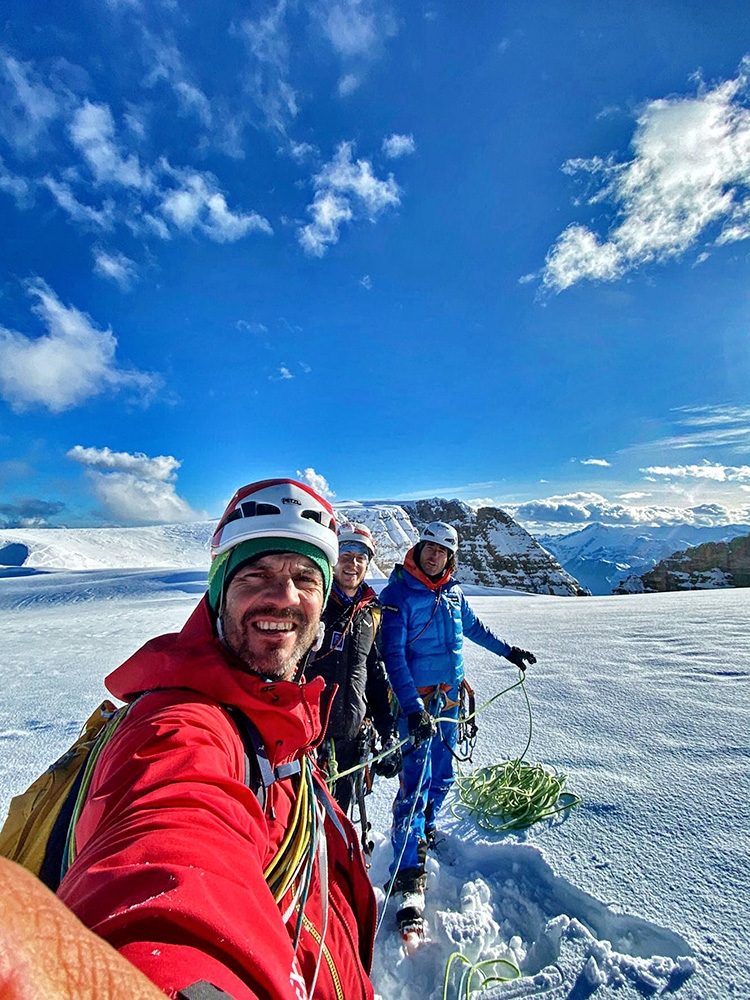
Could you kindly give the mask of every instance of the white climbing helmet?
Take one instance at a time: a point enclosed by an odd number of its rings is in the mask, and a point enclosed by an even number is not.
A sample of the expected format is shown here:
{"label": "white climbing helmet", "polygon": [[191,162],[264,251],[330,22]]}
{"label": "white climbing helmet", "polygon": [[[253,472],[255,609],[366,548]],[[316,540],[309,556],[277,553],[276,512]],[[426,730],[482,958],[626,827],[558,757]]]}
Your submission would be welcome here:
{"label": "white climbing helmet", "polygon": [[364,524],[359,522],[343,523],[338,530],[338,539],[340,551],[347,543],[357,543],[363,546],[368,550],[370,559],[375,556],[375,546],[373,538],[369,528]]}
{"label": "white climbing helmet", "polygon": [[426,525],[422,530],[420,534],[420,542],[431,542],[439,545],[447,549],[455,555],[458,550],[458,535],[456,530],[452,525],[439,521],[435,521]]}
{"label": "white climbing helmet", "polygon": [[228,505],[212,537],[210,549],[212,560],[244,541],[271,537],[295,539],[309,543],[321,550],[332,568],[338,560],[338,545],[335,516],[331,505],[307,485],[290,479],[270,479],[248,485],[238,490]]}

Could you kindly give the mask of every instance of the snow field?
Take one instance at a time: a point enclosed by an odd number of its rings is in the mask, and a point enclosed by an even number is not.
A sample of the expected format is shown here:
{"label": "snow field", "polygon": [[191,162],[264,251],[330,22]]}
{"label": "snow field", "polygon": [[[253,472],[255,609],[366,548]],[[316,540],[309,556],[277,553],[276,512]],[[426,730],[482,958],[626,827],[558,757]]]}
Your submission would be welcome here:
{"label": "snow field", "polygon": [[[582,796],[582,805],[564,817],[515,834],[493,835],[446,809],[438,824],[442,840],[429,862],[427,904],[428,940],[415,956],[405,957],[393,925],[391,902],[377,941],[373,979],[382,1000],[440,1000],[449,956],[459,949],[471,963],[504,956],[519,964],[525,977],[513,983],[488,985],[483,997],[628,998],[667,994],[686,1000],[723,1000],[750,997],[748,878],[750,774],[750,591],[713,591],[611,598],[471,597],[478,615],[507,640],[535,651],[540,662],[528,671],[527,689],[533,712],[533,740],[528,757],[567,775],[567,787]],[[97,571],[16,576],[0,581],[0,676],[5,696],[0,707],[0,808],[66,748],[104,692],[102,678],[146,639],[182,626],[206,585],[202,572]],[[529,723],[522,695],[514,690],[482,712],[474,767],[517,756],[526,744]],[[371,875],[381,900],[391,858],[388,834],[395,781],[378,780],[367,804],[376,842]],[[514,667],[467,643],[467,673],[480,705],[516,678]],[[453,963],[447,997],[456,998],[466,966]]]}

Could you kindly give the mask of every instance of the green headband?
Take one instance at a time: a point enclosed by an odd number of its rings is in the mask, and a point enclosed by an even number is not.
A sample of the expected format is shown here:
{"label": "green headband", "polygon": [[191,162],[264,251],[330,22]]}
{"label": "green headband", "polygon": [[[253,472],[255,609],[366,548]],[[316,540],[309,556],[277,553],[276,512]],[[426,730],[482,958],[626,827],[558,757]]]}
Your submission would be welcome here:
{"label": "green headband", "polygon": [[324,586],[324,599],[327,600],[331,588],[333,576],[331,566],[321,549],[308,542],[292,538],[281,538],[266,537],[246,540],[216,557],[211,563],[208,574],[208,597],[211,608],[216,613],[221,603],[222,594],[227,590],[232,578],[243,565],[268,553],[294,552],[310,559],[321,570]]}

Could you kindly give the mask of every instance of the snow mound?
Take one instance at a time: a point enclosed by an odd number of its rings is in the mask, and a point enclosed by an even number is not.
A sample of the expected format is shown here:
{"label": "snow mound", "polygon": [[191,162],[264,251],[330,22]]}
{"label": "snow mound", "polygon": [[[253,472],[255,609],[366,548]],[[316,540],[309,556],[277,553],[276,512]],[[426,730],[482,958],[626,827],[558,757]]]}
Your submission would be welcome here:
{"label": "snow mound", "polygon": [[[416,992],[418,984],[431,983],[433,990],[419,992],[425,1000],[439,1000],[446,995],[452,998],[466,995],[467,984],[475,989],[488,977],[492,980],[481,991],[482,1000],[506,1000],[511,997],[586,997],[606,986],[622,997],[674,991],[698,969],[689,944],[678,934],[642,918],[621,913],[556,875],[538,848],[527,844],[505,843],[482,834],[467,820],[456,820],[439,833],[437,852],[427,860],[428,879],[425,914],[427,923],[426,940],[416,953],[407,955],[394,928],[396,902],[390,900],[379,934],[373,976],[376,991],[382,998]],[[390,861],[390,846],[379,836],[373,861],[373,879],[377,886]],[[381,909],[385,893],[378,890]]]}

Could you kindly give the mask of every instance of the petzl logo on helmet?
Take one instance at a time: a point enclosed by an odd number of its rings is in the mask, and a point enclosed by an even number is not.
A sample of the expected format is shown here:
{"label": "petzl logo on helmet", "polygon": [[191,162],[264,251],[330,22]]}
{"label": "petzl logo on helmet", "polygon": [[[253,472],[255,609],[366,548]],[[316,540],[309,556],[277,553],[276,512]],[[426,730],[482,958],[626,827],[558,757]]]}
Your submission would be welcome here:
{"label": "petzl logo on helmet", "polygon": [[282,504],[294,504],[301,507],[301,502],[293,497],[282,497]]}

